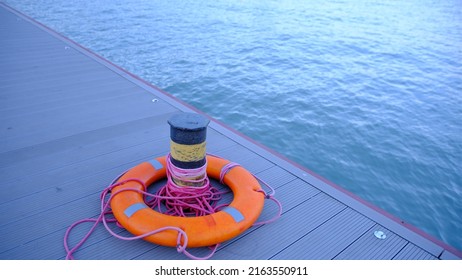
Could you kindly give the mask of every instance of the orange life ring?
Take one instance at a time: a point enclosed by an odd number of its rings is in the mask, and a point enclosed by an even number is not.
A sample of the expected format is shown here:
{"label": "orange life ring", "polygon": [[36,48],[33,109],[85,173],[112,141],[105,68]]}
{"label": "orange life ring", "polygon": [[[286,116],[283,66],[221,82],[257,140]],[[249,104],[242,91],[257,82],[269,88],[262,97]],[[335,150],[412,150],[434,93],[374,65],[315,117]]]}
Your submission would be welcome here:
{"label": "orange life ring", "polygon": [[[112,189],[113,193],[120,192],[111,199],[111,207],[115,217],[124,228],[134,235],[141,235],[165,227],[176,227],[182,229],[188,236],[188,247],[196,247],[211,246],[225,241],[237,236],[254,224],[263,209],[265,195],[261,191],[261,186],[252,174],[242,167],[238,166],[229,170],[224,178],[224,182],[233,192],[234,198],[230,205],[222,210],[210,215],[195,217],[185,217],[171,216],[160,213],[145,205],[143,195],[138,192],[131,190],[118,192],[125,189],[137,189],[144,192],[143,187],[137,182],[129,181]],[[166,177],[166,157],[164,156],[138,165],[126,172],[118,181],[119,182],[129,179],[138,179],[148,186],[157,181]],[[143,239],[159,245],[175,247],[178,245],[178,232],[174,230],[165,230],[147,237]],[[207,155],[207,176],[219,180],[221,169],[231,161]]]}

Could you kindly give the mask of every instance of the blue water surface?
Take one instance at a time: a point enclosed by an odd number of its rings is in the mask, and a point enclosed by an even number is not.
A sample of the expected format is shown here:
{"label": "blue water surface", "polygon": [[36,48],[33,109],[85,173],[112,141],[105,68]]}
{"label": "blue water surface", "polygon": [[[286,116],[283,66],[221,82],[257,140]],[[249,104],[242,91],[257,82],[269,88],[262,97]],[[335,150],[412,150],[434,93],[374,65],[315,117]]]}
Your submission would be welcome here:
{"label": "blue water surface", "polygon": [[390,1],[368,0],[295,1],[275,0],[162,1],[108,0],[100,1],[32,0],[8,0],[7,3],[99,54],[225,123],[394,215],[457,248],[462,249],[462,4],[459,0],[434,1],[430,0]]}

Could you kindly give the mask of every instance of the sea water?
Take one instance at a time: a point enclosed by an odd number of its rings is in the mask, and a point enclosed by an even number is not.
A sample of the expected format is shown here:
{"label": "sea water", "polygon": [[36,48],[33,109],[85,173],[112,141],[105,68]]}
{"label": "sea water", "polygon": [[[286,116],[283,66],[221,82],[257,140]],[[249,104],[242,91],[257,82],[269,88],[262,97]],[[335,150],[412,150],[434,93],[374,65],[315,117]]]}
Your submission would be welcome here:
{"label": "sea water", "polygon": [[459,0],[434,1],[430,0],[390,1],[366,0],[294,1],[278,0],[158,1],[112,0],[84,1],[8,0],[7,3],[177,97],[394,215],[457,248],[462,249],[462,4]]}

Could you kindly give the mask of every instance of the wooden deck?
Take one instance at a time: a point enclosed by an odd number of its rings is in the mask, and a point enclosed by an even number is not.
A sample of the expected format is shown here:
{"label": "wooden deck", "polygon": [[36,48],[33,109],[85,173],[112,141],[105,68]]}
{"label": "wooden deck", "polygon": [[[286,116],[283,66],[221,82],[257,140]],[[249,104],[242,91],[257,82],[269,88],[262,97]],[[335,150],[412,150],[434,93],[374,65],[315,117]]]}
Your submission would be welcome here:
{"label": "wooden deck", "polygon": [[[0,2],[0,177],[2,184],[0,191],[0,259],[64,259],[63,237],[67,227],[79,219],[97,216],[99,209],[99,194],[118,174],[139,163],[167,153],[169,149],[169,127],[166,119],[178,112],[197,112],[196,110],[77,44]],[[220,246],[213,259],[461,259],[460,252],[406,224],[360,199],[212,119],[208,130],[207,151],[239,163],[276,188],[276,197],[283,203],[283,216],[275,223],[251,228],[238,237]],[[74,256],[80,259],[187,259],[172,248],[159,246],[143,241],[121,241],[113,237],[100,226],[83,247]],[[271,218],[276,212],[276,206],[269,201],[265,205],[261,220]],[[72,233],[71,242],[76,243],[90,226],[80,226]],[[375,230],[382,230],[387,236],[384,240],[374,237]],[[209,249],[193,249],[193,254],[206,254]]]}

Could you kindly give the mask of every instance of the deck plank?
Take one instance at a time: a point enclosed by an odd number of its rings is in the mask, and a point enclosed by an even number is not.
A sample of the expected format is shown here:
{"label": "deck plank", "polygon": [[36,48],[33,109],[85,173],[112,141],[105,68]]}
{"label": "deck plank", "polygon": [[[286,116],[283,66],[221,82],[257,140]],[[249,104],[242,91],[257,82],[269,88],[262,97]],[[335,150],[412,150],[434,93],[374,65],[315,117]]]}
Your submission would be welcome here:
{"label": "deck plank", "polygon": [[423,250],[415,245],[411,243],[408,243],[398,254],[393,257],[393,259],[398,260],[405,260],[409,259],[416,260],[433,260],[437,259],[436,257]]}
{"label": "deck plank", "polygon": [[[401,251],[406,246],[408,242],[394,233],[379,225],[375,225],[358,239],[348,247],[335,257],[335,259],[365,260],[376,259],[383,259],[381,260],[391,259]],[[379,239],[375,237],[374,232],[379,230],[386,234],[386,239]]]}
{"label": "deck plank", "polygon": [[273,257],[273,259],[332,259],[341,252],[373,226],[375,223],[350,208],[346,208],[336,216],[326,222],[309,234],[304,236]]}
{"label": "deck plank", "polygon": [[270,258],[289,245],[297,240],[302,236],[307,234],[340,212],[346,206],[321,193],[320,193],[284,213],[277,222],[270,224],[261,226],[261,230],[255,230],[224,247],[216,259],[259,259]]}

